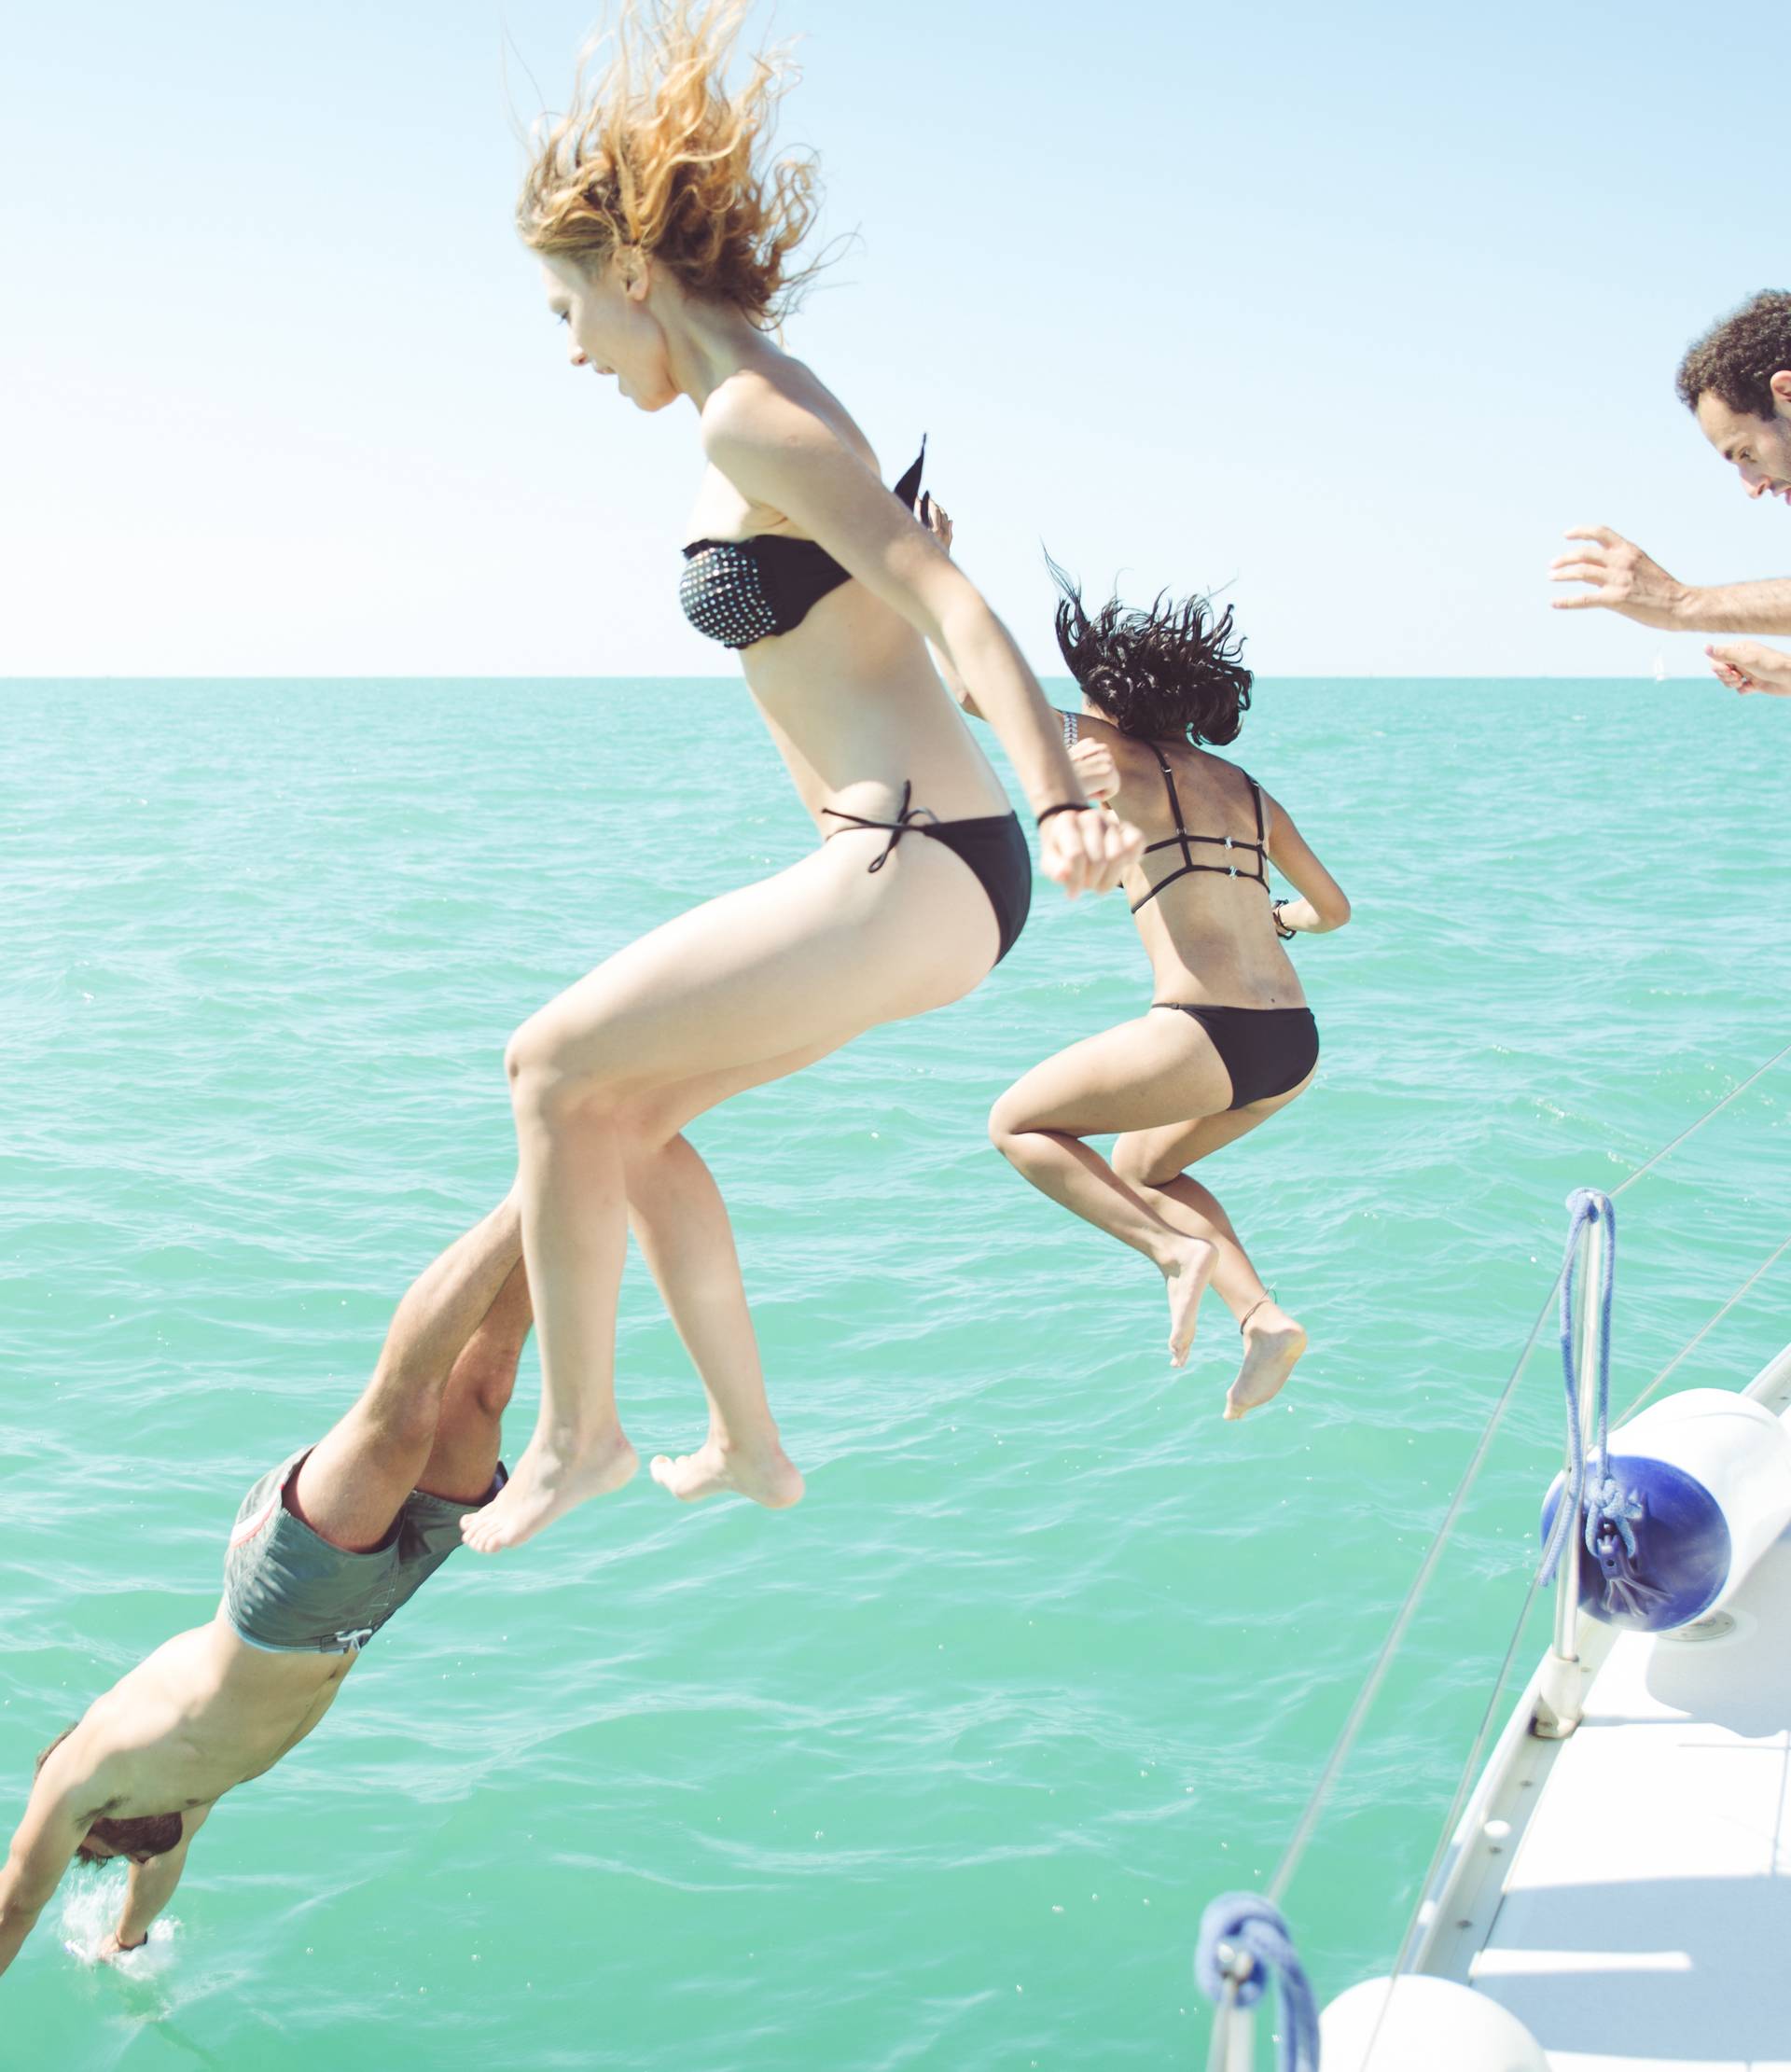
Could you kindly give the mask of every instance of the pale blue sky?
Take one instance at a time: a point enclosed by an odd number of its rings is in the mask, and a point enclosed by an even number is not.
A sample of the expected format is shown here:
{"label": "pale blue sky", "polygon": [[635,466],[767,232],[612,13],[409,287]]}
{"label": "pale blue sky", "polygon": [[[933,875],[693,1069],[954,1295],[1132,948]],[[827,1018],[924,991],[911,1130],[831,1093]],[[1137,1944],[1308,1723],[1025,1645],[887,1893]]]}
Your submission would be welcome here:
{"label": "pale blue sky", "polygon": [[[1040,4],[785,0],[805,68],[784,132],[822,151],[831,228],[863,234],[787,339],[848,401],[896,472],[928,430],[935,484],[959,521],[961,557],[1040,663],[1053,662],[1039,539],[1097,588],[1118,575],[1131,592],[1226,584],[1266,674],[1617,674],[1697,669],[1699,642],[1548,609],[1543,568],[1570,522],[1616,523],[1688,580],[1733,580],[1791,570],[1791,517],[1746,503],[1671,393],[1679,350],[1720,311],[1787,276],[1775,98],[1783,10],[1742,3],[1709,30],[1658,0],[1615,8]],[[0,246],[7,288],[0,344],[0,674],[720,674],[729,662],[678,617],[676,552],[699,465],[689,412],[643,418],[566,363],[509,222],[519,164],[504,83],[523,113],[564,94],[590,0],[242,6],[88,4],[14,12],[0,74]]]}

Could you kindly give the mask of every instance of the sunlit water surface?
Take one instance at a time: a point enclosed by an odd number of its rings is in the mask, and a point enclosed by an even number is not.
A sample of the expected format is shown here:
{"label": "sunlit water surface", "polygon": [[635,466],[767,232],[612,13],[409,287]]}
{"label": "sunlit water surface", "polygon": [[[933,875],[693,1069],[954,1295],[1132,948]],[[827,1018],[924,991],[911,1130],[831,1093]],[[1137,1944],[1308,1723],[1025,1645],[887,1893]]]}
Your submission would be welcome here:
{"label": "sunlit water surface", "polygon": [[[113,1872],[73,1877],[3,1987],[7,2066],[761,2072],[1198,2065],[1206,2033],[1188,1963],[1203,1903],[1269,1873],[1554,1272],[1571,1185],[1611,1185],[1791,1037],[1789,714],[1698,685],[1305,682],[1262,686],[1241,748],[1354,896],[1354,925],[1296,949],[1326,1046],[1315,1091],[1209,1172],[1314,1348],[1284,1401],[1239,1425],[1217,1416],[1238,1341],[1215,1303],[1185,1374],[1165,1368],[1161,1289],[1149,1270],[1027,1189],[985,1143],[992,1096],[1046,1051],[1136,1011],[1148,980],[1122,905],[1040,897],[1021,947],[969,1002],[895,1028],[697,1125],[734,1213],[777,1407],[811,1492],[796,1512],[677,1508],[646,1478],[503,1561],[460,1557],[379,1640],[315,1738],[222,1807],[199,1843],[166,1933],[127,1968],[93,1965]],[[0,1163],[0,1339],[7,1370],[0,1767],[14,1816],[37,1747],[148,1647],[213,1610],[226,1531],[244,1486],[352,1399],[404,1284],[508,1183],[505,1036],[550,994],[648,925],[798,855],[811,833],[736,685],[396,683],[0,686],[0,941],[7,980]],[[1431,1598],[1288,1899],[1322,1993],[1383,1964],[1396,1941],[1520,1593],[1559,1415],[1555,1375],[1540,1356]],[[1632,1395],[1791,1228],[1791,1071],[1781,1067],[1624,1200],[1617,1387]],[[642,1452],[686,1445],[701,1425],[700,1392],[643,1271],[630,1264],[620,1352],[624,1411]],[[1740,1303],[1677,1378],[1741,1383],[1791,1334],[1785,1268]],[[536,1379],[530,1356],[509,1445],[525,1433]]]}

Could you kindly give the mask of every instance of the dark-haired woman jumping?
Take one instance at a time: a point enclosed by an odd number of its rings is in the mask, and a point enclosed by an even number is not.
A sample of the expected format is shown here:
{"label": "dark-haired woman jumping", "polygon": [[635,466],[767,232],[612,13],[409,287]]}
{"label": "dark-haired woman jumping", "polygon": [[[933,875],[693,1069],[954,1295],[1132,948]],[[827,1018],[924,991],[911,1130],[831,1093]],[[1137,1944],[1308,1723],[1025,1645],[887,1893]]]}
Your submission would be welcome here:
{"label": "dark-haired woman jumping", "polygon": [[[997,1100],[989,1123],[993,1143],[1036,1188],[1155,1262],[1169,1281],[1172,1362],[1186,1362],[1200,1296],[1209,1279],[1238,1320],[1245,1349],[1224,1414],[1238,1418],[1275,1396],[1308,1344],[1304,1329],[1268,1294],[1218,1200],[1185,1170],[1257,1126],[1306,1090],[1318,1062],[1317,1030],[1283,942],[1298,934],[1329,932],[1350,919],[1350,902],[1279,804],[1244,772],[1201,746],[1236,740],[1253,678],[1243,663],[1229,609],[1216,617],[1203,598],[1132,611],[1114,600],[1090,618],[1076,586],[1052,564],[1062,593],[1055,618],[1059,647],[1084,697],[1080,713],[1063,715],[1065,735],[1090,797],[1104,798],[1145,834],[1145,854],[1124,879],[1155,979],[1150,1011],[1043,1061]],[[1273,899],[1266,869],[1271,860],[1301,897]],[[1110,1162],[1083,1140],[1117,1133]],[[949,546],[951,521],[933,505],[933,527]],[[1190,1238],[1204,1248],[1197,1272],[1187,1269]],[[975,700],[954,681],[959,702],[975,715]]]}

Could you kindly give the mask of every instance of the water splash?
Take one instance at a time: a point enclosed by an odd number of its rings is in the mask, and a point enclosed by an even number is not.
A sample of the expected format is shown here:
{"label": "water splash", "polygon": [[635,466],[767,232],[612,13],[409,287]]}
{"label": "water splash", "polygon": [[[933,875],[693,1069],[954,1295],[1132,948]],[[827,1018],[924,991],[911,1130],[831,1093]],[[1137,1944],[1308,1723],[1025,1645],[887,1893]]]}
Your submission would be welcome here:
{"label": "water splash", "polygon": [[[101,1964],[101,1948],[120,1919],[129,1875],[121,1864],[114,1870],[70,1878],[64,1891],[60,1924],[63,1948],[81,1966],[90,1969]],[[181,1925],[176,1918],[164,1915],[150,1926],[147,1941],[136,1949],[121,1952],[107,1961],[119,1975],[129,1978],[151,1978],[165,1970],[172,1961],[174,1941]]]}

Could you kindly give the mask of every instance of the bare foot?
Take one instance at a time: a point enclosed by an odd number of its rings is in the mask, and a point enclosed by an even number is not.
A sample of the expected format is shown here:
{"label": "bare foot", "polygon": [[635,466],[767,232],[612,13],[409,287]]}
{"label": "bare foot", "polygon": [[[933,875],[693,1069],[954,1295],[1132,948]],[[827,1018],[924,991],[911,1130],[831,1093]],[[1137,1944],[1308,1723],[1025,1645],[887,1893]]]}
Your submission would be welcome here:
{"label": "bare foot", "polygon": [[486,1554],[521,1544],[576,1505],[622,1487],[636,1471],[637,1454],[618,1425],[613,1425],[591,1443],[576,1449],[535,1435],[530,1440],[503,1491],[490,1503],[460,1520],[464,1543]]}
{"label": "bare foot", "polygon": [[1263,1302],[1250,1316],[1243,1331],[1245,1350],[1243,1364],[1228,1393],[1224,1415],[1227,1420],[1240,1419],[1249,1411],[1268,1402],[1279,1392],[1308,1345],[1305,1330],[1273,1301]]}
{"label": "bare foot", "polygon": [[656,1456],[650,1466],[654,1480],[684,1502],[694,1502],[721,1493],[735,1493],[773,1509],[793,1507],[804,1494],[804,1478],[773,1439],[769,1447],[754,1450],[726,1445],[712,1436],[696,1453],[680,1457]]}
{"label": "bare foot", "polygon": [[1185,1364],[1194,1338],[1198,1307],[1217,1258],[1216,1246],[1204,1239],[1188,1239],[1167,1272],[1171,1318],[1169,1348],[1172,1364],[1179,1368]]}

